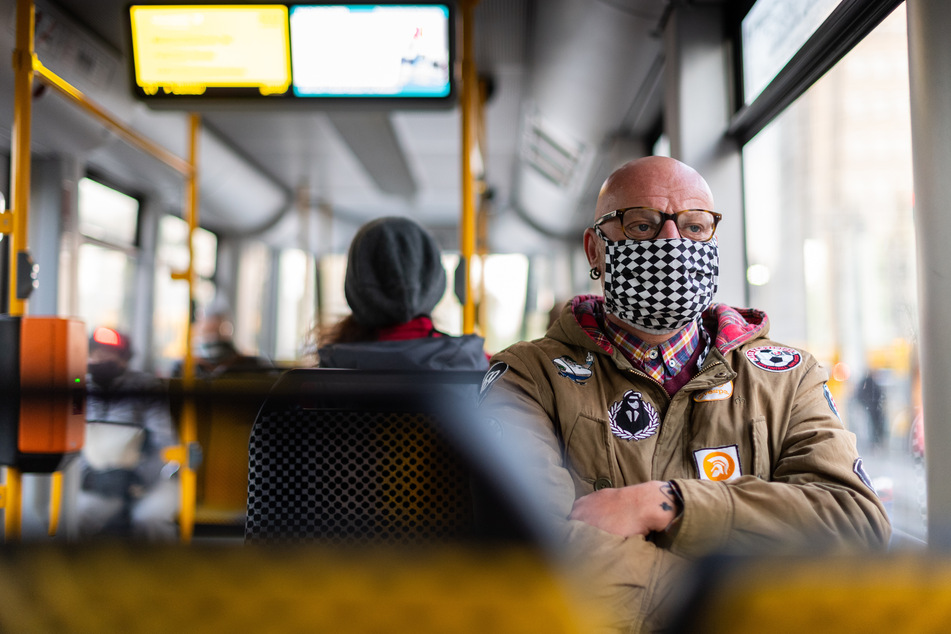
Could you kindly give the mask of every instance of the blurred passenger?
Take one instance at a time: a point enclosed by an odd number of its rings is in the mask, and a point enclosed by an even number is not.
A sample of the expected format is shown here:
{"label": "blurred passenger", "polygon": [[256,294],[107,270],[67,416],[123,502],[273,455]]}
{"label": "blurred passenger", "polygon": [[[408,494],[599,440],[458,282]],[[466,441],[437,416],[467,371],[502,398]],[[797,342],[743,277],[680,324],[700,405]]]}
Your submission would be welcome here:
{"label": "blurred passenger", "polygon": [[115,330],[100,327],[95,329],[89,343],[86,435],[81,455],[81,488],[78,499],[80,537],[84,539],[100,536],[132,537],[149,541],[174,541],[178,534],[176,519],[179,507],[179,488],[176,463],[166,463],[162,456],[164,449],[177,443],[171,420],[167,394],[160,380],[151,375],[127,368],[133,353],[128,338]]}
{"label": "blurred passenger", "polygon": [[446,290],[446,276],[437,242],[427,231],[409,218],[385,217],[368,222],[356,234],[350,247],[345,282],[345,295],[352,314],[317,335],[319,367],[360,369],[391,369],[482,370],[488,367],[483,338],[474,335],[450,336],[436,330],[430,314]]}
{"label": "blurred passenger", "polygon": [[496,355],[482,385],[483,411],[503,427],[503,438],[537,447],[539,496],[549,495],[554,516],[581,569],[593,573],[591,585],[616,608],[618,628],[629,631],[662,629],[673,592],[688,561],[721,550],[746,553],[777,549],[838,547],[883,548],[891,535],[888,518],[855,450],[854,436],[843,427],[826,383],[827,375],[811,355],[768,339],[769,322],[764,312],[713,303],[719,263],[713,196],[705,180],[691,167],[670,158],[649,157],[626,163],[606,180],[597,199],[593,225],[585,230],[583,242],[593,279],[601,279],[603,294],[575,296],[543,339],[515,344]]}
{"label": "blurred passenger", "polygon": [[869,428],[872,447],[877,450],[885,445],[886,437],[886,394],[882,387],[875,377],[874,372],[870,367],[857,391],[856,397],[863,408],[869,423]]}
{"label": "blurred passenger", "polygon": [[[214,378],[226,372],[254,371],[263,368],[273,367],[269,361],[258,357],[241,353],[236,347],[233,340],[234,326],[226,311],[211,310],[195,322],[193,337],[193,352],[197,377]],[[178,376],[182,375],[182,364],[178,364],[172,375]]]}

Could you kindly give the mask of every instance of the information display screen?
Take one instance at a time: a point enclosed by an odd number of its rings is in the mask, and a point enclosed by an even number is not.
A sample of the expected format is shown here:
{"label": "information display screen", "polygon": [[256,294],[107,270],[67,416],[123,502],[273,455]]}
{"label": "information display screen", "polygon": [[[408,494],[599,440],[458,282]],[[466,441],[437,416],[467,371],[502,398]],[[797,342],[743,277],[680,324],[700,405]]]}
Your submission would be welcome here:
{"label": "information display screen", "polygon": [[135,89],[141,99],[168,107],[250,99],[269,103],[378,101],[389,102],[449,102],[454,96],[453,7],[452,3],[373,4],[351,3],[231,5],[134,5],[129,8]]}
{"label": "information display screen", "polygon": [[291,85],[290,47],[288,29],[288,8],[282,5],[222,5],[218,6],[132,6],[130,11],[136,83],[145,95],[155,95],[160,91],[174,95],[200,95],[210,88],[256,88],[261,95],[284,94]]}
{"label": "information display screen", "polygon": [[304,5],[290,7],[294,93],[302,97],[325,96],[348,96],[445,97],[450,93],[449,14],[446,6],[413,6],[349,5],[343,6]]}

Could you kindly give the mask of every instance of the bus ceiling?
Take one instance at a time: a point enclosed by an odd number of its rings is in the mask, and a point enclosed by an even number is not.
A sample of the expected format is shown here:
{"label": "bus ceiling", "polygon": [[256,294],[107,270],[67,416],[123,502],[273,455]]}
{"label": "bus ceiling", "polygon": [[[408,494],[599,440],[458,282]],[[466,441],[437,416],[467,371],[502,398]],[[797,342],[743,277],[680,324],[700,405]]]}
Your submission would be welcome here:
{"label": "bus ceiling", "polygon": [[[663,76],[662,31],[670,9],[667,0],[646,0],[630,4],[576,0],[480,0],[475,10],[474,39],[476,71],[488,81],[483,140],[485,191],[491,193],[490,251],[545,252],[553,240],[575,243],[587,222],[600,183],[621,160],[649,152],[650,134],[659,128]],[[461,205],[459,106],[446,110],[347,111],[227,108],[203,110],[199,160],[201,225],[224,234],[251,235],[277,246],[302,246],[311,250],[344,250],[355,228],[370,217],[407,214],[446,235],[458,224]],[[132,95],[126,1],[37,0],[36,54],[45,65],[78,88],[92,93],[120,120],[179,156],[185,156],[187,128],[185,112],[149,109]],[[134,148],[37,82],[33,129],[34,155],[61,154],[72,156],[173,213],[183,209],[181,175]],[[333,240],[315,235],[327,223],[309,222],[312,235],[303,238],[297,210],[302,206],[315,214],[333,214]],[[8,145],[12,105],[0,101],[0,143]],[[12,68],[0,63],[0,94],[12,93]],[[0,1],[0,17],[12,20],[17,2]],[[12,33],[1,30],[0,48],[13,49]]]}

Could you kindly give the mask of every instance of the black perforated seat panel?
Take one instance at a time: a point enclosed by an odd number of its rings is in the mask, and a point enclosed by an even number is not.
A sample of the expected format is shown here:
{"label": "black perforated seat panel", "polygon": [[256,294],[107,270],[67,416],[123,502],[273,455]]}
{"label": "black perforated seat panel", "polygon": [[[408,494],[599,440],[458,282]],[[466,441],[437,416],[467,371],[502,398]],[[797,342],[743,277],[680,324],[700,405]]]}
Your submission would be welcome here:
{"label": "black perforated seat panel", "polygon": [[[465,460],[441,430],[439,418],[429,411],[387,411],[383,403],[358,398],[346,410],[325,389],[312,404],[314,390],[305,388],[305,407],[291,399],[280,399],[263,409],[253,429],[249,445],[249,475],[246,538],[249,542],[281,543],[363,541],[398,543],[451,541],[467,537],[473,526],[473,503],[470,487],[470,471]],[[413,410],[403,390],[396,410]],[[338,395],[340,401],[355,397]]]}

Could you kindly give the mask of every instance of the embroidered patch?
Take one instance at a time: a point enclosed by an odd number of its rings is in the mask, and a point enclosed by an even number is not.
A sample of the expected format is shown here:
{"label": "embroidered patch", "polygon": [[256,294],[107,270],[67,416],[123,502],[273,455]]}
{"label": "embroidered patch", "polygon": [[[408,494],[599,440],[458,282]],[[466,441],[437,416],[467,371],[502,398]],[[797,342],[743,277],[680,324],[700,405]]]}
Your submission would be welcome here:
{"label": "embroidered patch", "polygon": [[486,372],[482,380],[479,392],[479,400],[481,401],[488,390],[491,386],[496,381],[508,370],[509,366],[503,362],[499,362],[492,365]]}
{"label": "embroidered patch", "polygon": [[588,352],[586,358],[586,364],[582,365],[576,362],[567,355],[552,360],[559,370],[559,375],[567,378],[581,385],[594,374],[591,369],[594,361],[594,353]]}
{"label": "embroidered patch", "polygon": [[615,402],[609,409],[610,428],[613,434],[625,440],[642,440],[648,438],[656,433],[659,427],[660,419],[657,411],[650,403],[643,401],[641,393],[628,390],[619,401]]}
{"label": "embroidered patch", "polygon": [[703,392],[698,393],[693,396],[693,400],[698,403],[702,402],[715,401],[727,399],[733,394],[733,382],[729,381],[728,383],[718,386],[712,388]]}
{"label": "embroidered patch", "polygon": [[824,383],[823,388],[824,395],[830,408],[837,418],[841,419],[836,405],[830,389],[827,384]]}
{"label": "embroidered patch", "polygon": [[721,481],[730,481],[743,475],[739,459],[737,445],[729,445],[723,447],[695,450],[694,455],[700,480]]}
{"label": "embroidered patch", "polygon": [[790,370],[799,365],[802,361],[802,356],[800,352],[794,349],[785,347],[762,346],[747,350],[745,354],[750,362],[762,369],[773,372],[782,372]]}
{"label": "embroidered patch", "polygon": [[863,458],[858,458],[854,461],[853,470],[866,486],[872,491],[877,493],[872,483],[870,478],[864,468]]}

